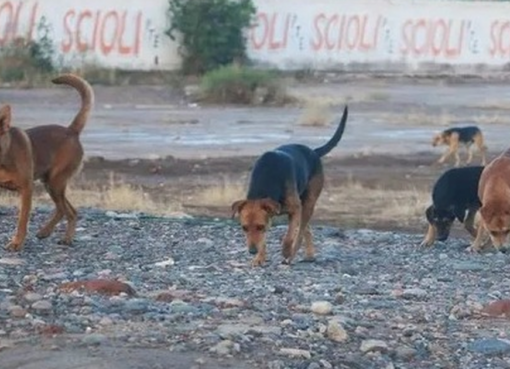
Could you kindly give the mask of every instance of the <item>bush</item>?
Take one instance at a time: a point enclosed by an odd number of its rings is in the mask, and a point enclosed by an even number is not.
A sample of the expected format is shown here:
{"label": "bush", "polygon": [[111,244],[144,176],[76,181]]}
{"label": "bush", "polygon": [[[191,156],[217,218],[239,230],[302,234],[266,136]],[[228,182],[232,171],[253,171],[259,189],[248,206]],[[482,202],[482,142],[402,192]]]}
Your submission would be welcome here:
{"label": "bush", "polygon": [[244,104],[272,104],[279,105],[288,102],[282,83],[278,79],[272,72],[233,65],[221,67],[207,73],[202,77],[200,85],[203,99],[208,102],[221,103]]}
{"label": "bush", "polygon": [[39,37],[37,41],[29,40],[22,38],[18,38],[14,40],[8,45],[0,49],[0,80],[3,82],[27,82],[32,83],[36,79],[48,75],[56,70],[53,59],[54,53],[53,43],[49,35],[49,27],[43,18],[38,26]]}
{"label": "bush", "polygon": [[251,0],[170,0],[168,14],[170,21],[170,26],[166,33],[172,40],[180,39],[180,53],[183,59],[182,68],[186,74],[200,74],[231,63],[235,61],[242,62],[246,59],[246,40],[244,32],[250,26],[256,10]]}

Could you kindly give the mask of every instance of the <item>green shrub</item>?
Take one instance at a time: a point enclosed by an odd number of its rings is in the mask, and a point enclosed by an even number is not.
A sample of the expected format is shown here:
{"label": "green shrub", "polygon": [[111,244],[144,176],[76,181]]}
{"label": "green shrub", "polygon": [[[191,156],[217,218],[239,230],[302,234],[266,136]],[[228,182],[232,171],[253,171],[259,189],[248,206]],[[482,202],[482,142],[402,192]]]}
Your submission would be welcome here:
{"label": "green shrub", "polygon": [[276,75],[273,72],[234,65],[227,65],[206,73],[202,78],[200,87],[203,99],[208,102],[221,103],[244,104],[272,104],[279,105],[288,102],[284,88]]}
{"label": "green shrub", "polygon": [[38,30],[39,36],[37,41],[18,38],[14,40],[6,46],[0,48],[0,80],[3,82],[26,82],[31,83],[38,79],[41,79],[56,70],[53,59],[54,55],[54,51],[53,42],[49,35],[49,27],[43,17],[38,26]]}
{"label": "green shrub", "polygon": [[166,33],[172,40],[179,40],[180,46],[180,53],[183,59],[182,68],[186,74],[200,74],[231,63],[235,61],[242,62],[246,59],[246,45],[245,30],[250,26],[256,10],[252,0],[170,0],[168,14],[170,21],[170,26]]}

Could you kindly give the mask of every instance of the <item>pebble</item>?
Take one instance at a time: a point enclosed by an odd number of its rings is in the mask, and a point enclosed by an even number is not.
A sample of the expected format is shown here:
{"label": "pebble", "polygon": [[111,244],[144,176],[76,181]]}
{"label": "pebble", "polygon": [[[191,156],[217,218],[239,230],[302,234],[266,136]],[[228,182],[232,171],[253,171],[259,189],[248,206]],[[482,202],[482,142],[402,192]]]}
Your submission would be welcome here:
{"label": "pebble", "polygon": [[234,342],[230,340],[223,340],[216,345],[210,348],[209,351],[215,353],[219,355],[227,355],[231,353],[231,351],[234,347]]}
{"label": "pebble", "polygon": [[405,299],[422,299],[426,297],[427,295],[427,291],[423,289],[419,288],[408,288],[410,289],[405,289],[402,291],[402,295],[401,297]]}
{"label": "pebble", "polygon": [[42,299],[43,298],[40,294],[36,293],[28,292],[30,293],[25,294],[24,299],[29,303],[33,303]]}
{"label": "pebble", "polygon": [[44,300],[39,300],[32,304],[31,307],[34,310],[38,313],[44,314],[48,313],[52,310],[52,306],[51,302]]}
{"label": "pebble", "polygon": [[90,346],[96,346],[104,344],[108,339],[105,335],[101,334],[93,333],[89,334],[87,334],[82,338],[81,342],[83,345]]}
{"label": "pebble", "polygon": [[329,320],[326,332],[328,338],[333,341],[338,342],[344,342],[348,339],[348,335],[344,328],[342,327],[341,323],[335,320]]}
{"label": "pebble", "polygon": [[296,358],[307,359],[307,360],[311,359],[311,355],[310,351],[301,349],[289,348],[281,348],[280,350],[280,354],[290,357]]}
{"label": "pebble", "polygon": [[18,305],[14,305],[9,307],[9,313],[11,317],[16,318],[23,318],[26,316],[27,312],[25,309]]}
{"label": "pebble", "polygon": [[311,308],[310,310],[314,313],[318,315],[330,315],[333,309],[333,305],[330,302],[326,301],[317,301],[312,303]]}
{"label": "pebble", "polygon": [[381,340],[369,339],[368,340],[364,340],[361,342],[360,349],[363,353],[367,353],[376,351],[381,352],[385,352],[388,350],[388,346],[386,342]]}
{"label": "pebble", "polygon": [[491,338],[485,339],[478,339],[468,345],[468,350],[475,353],[479,353],[484,355],[489,356],[501,355],[510,353],[510,341],[506,340],[497,339]]}

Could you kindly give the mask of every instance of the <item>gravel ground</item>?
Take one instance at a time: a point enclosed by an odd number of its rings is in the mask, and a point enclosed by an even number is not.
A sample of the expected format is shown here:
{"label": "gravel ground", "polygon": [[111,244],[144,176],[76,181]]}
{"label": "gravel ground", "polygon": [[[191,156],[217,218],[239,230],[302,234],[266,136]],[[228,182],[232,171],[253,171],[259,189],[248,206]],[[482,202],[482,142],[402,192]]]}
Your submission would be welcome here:
{"label": "gravel ground", "polygon": [[[120,214],[89,209],[82,210],[75,244],[68,249],[56,243],[58,235],[43,241],[36,240],[33,233],[49,213],[41,207],[33,213],[29,240],[20,255],[0,250],[0,368],[211,368],[232,366],[238,368],[303,369],[342,368],[510,368],[509,322],[505,319],[483,317],[479,310],[486,304],[509,295],[510,287],[508,255],[490,252],[474,255],[465,252],[469,239],[453,239],[426,250],[416,248],[423,236],[364,230],[345,231],[329,227],[313,227],[319,256],[314,264],[297,262],[290,267],[281,264],[279,242],[286,228],[276,225],[269,234],[268,263],[264,268],[252,268],[240,229],[234,222],[210,219],[168,219],[132,214]],[[99,293],[61,288],[63,283],[98,279],[126,281],[135,294],[123,284],[125,293],[114,295],[112,287]],[[35,364],[27,353],[21,361],[19,348],[46,344],[49,352],[57,352],[60,364]],[[14,209],[7,209],[0,220],[5,239],[11,235],[15,219]],[[111,365],[78,362],[91,355],[107,357]],[[72,350],[76,350],[73,364],[61,362]],[[192,363],[178,357],[190,352],[197,354]],[[133,364],[140,357],[135,349],[144,348],[144,363]],[[118,366],[111,363],[121,359],[126,363]]]}

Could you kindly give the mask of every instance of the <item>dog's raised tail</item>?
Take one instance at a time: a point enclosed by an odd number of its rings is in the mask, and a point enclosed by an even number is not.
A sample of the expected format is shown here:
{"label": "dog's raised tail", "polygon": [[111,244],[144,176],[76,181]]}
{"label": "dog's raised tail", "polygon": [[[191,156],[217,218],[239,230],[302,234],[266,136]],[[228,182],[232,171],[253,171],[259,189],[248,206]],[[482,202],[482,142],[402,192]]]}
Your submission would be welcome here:
{"label": "dog's raised tail", "polygon": [[94,95],[93,90],[89,83],[85,79],[73,74],[63,74],[51,80],[55,84],[64,84],[72,87],[79,92],[81,99],[81,107],[68,128],[77,134],[80,134],[86,123],[91,109],[94,102]]}
{"label": "dog's raised tail", "polygon": [[336,131],[331,139],[324,145],[313,150],[318,154],[319,157],[322,157],[326,155],[338,144],[342,137],[345,128],[348,115],[348,108],[349,107],[345,106],[342,118]]}

